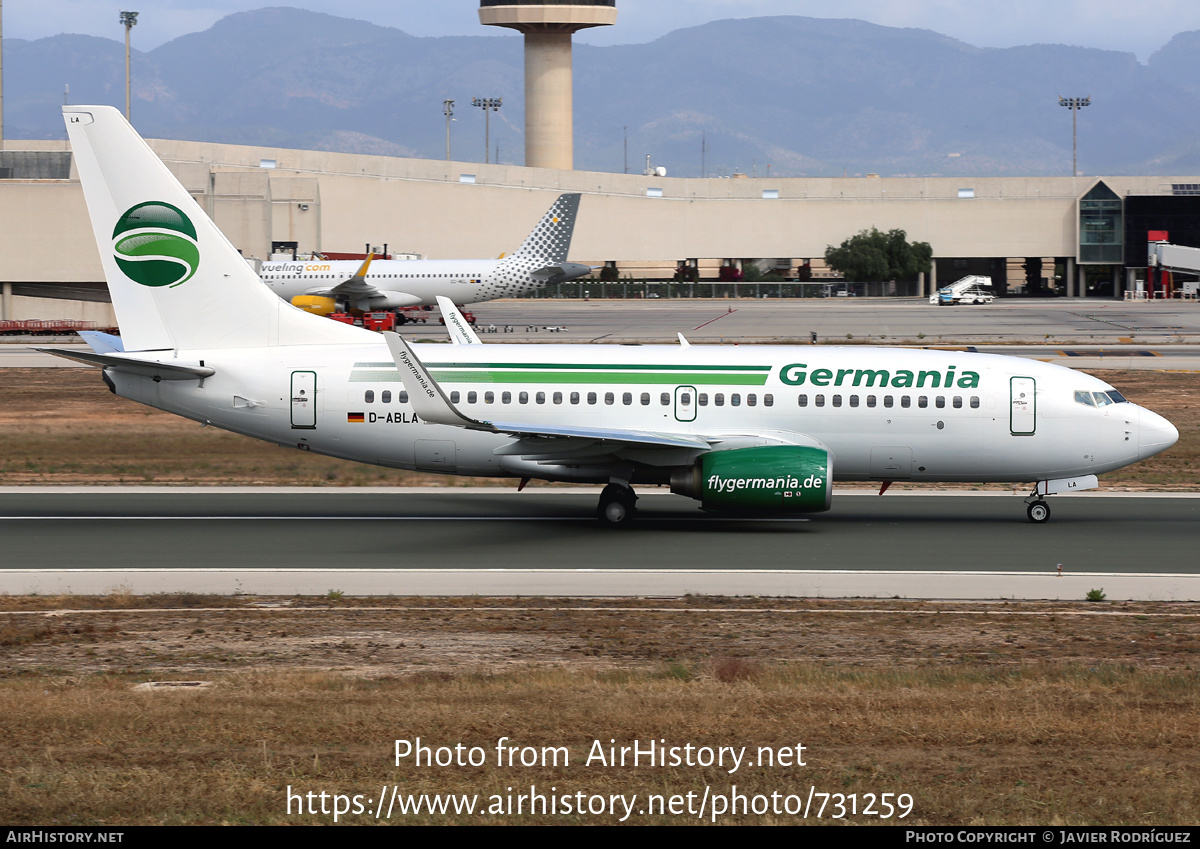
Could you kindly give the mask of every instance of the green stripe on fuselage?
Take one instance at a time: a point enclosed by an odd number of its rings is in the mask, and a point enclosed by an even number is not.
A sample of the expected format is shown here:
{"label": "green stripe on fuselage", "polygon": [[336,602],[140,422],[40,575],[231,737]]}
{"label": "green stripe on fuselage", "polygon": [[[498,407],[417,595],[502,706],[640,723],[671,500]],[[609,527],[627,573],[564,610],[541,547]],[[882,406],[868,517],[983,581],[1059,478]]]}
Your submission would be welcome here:
{"label": "green stripe on fuselage", "polygon": [[[724,385],[760,386],[766,384],[767,374],[735,374],[616,372],[597,373],[557,371],[552,372],[498,371],[485,370],[469,371],[446,371],[431,368],[431,373],[438,382],[449,384],[475,383],[480,384],[613,384],[646,385]],[[401,382],[400,373],[393,371],[353,371],[349,382]]]}

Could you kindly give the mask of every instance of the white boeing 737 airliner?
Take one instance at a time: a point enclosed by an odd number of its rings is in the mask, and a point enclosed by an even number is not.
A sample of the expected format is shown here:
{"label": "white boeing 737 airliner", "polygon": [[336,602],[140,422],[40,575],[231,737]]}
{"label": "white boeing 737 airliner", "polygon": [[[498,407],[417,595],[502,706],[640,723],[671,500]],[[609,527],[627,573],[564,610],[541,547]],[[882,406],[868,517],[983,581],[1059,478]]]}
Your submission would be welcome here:
{"label": "white boeing 737 airliner", "polygon": [[590,266],[566,261],[578,210],[580,194],[561,194],[517,251],[498,259],[434,260],[381,260],[353,261],[323,260],[263,262],[259,276],[277,295],[300,306],[313,306],[314,297],[328,303],[320,305],[327,314],[340,305],[367,311],[431,304],[441,295],[461,304],[511,297],[523,297],[547,285],[575,279],[591,272]]}
{"label": "white boeing 737 airliner", "polygon": [[634,483],[666,484],[712,511],[760,515],[828,510],[834,480],[1028,482],[1030,520],[1042,522],[1050,515],[1043,495],[1094,487],[1097,474],[1125,466],[1174,445],[1178,432],[1167,420],[1128,401],[1100,379],[1054,365],[995,355],[884,348],[703,346],[639,346],[482,344],[449,303],[443,304],[453,344],[423,346],[421,358],[398,334],[376,334],[305,313],[271,294],[184,189],[113,107],[68,106],[63,110],[122,336],[86,335],[94,353],[53,352],[102,367],[105,382],[119,395],[207,424],[275,443],[362,462],[445,473],[606,484],[597,507],[601,521],[621,525],[634,514]]}

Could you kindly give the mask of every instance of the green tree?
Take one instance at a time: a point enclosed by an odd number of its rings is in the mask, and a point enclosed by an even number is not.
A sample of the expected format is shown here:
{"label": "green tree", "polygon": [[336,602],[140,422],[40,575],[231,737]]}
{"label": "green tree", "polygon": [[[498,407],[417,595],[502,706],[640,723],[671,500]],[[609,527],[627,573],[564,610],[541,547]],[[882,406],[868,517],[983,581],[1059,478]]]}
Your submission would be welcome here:
{"label": "green tree", "polygon": [[828,266],[841,273],[847,282],[868,282],[905,280],[915,278],[918,273],[929,272],[931,268],[932,247],[926,242],[909,242],[905,230],[895,229],[884,233],[872,228],[860,232],[846,240],[838,247],[828,246],[825,252],[825,260]]}

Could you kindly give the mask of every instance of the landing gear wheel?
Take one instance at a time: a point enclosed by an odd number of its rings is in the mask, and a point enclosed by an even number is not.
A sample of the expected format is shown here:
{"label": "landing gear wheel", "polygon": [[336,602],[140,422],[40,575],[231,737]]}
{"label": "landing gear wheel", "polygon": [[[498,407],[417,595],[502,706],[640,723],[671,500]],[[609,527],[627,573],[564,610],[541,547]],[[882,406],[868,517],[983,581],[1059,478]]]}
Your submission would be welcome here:
{"label": "landing gear wheel", "polygon": [[610,484],[605,487],[600,496],[597,508],[597,517],[602,523],[611,527],[620,527],[629,524],[633,518],[636,511],[635,503],[637,497],[630,488],[616,484]]}
{"label": "landing gear wheel", "polygon": [[1030,521],[1034,523],[1043,523],[1047,522],[1050,516],[1050,509],[1048,504],[1044,501],[1039,500],[1028,505],[1027,514]]}

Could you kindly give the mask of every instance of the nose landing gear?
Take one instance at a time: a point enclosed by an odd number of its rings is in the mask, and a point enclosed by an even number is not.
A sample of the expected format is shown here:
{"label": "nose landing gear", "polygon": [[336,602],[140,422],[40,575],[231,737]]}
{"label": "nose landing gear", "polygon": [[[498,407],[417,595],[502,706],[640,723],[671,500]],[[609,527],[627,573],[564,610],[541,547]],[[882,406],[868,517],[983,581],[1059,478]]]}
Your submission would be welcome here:
{"label": "nose landing gear", "polygon": [[1027,514],[1030,521],[1038,524],[1047,522],[1050,516],[1050,509],[1048,503],[1040,498],[1036,498],[1036,500],[1029,501],[1027,509]]}

